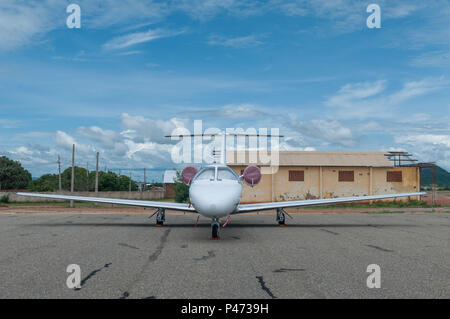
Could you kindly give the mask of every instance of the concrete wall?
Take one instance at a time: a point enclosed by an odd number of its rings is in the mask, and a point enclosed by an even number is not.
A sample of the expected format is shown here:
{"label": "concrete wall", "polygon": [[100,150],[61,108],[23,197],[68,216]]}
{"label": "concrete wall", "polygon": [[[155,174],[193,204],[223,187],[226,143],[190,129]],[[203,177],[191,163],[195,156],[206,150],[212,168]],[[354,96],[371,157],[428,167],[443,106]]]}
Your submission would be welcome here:
{"label": "concrete wall", "polygon": [[[395,167],[397,168],[387,169],[374,168],[373,171],[374,178],[373,179],[373,190],[375,194],[390,193],[413,192],[420,192],[420,169],[415,167]],[[386,182],[386,171],[402,171],[402,182]]]}
{"label": "concrete wall", "polygon": [[168,198],[174,198],[175,196],[175,184],[171,183],[172,184],[167,183],[165,184],[164,185],[165,193],[165,197]]}
{"label": "concrete wall", "polygon": [[[259,184],[254,187],[250,187],[243,181],[243,187],[241,203],[264,202],[269,202],[273,200],[271,199],[272,193],[272,175],[264,174]],[[236,166],[231,168],[239,175],[241,175],[241,171],[247,166]]]}
{"label": "concrete wall", "polygon": [[[150,190],[152,191],[136,192],[121,191],[115,192],[99,192],[97,195],[98,197],[111,198],[128,199],[141,200],[152,200],[161,199],[165,198],[164,190]],[[56,200],[43,198],[33,197],[20,196],[15,193],[3,192],[2,191],[1,196],[9,193],[9,201],[12,202],[63,202],[66,200]],[[60,193],[44,193],[47,194],[72,195],[75,196],[86,196],[95,197],[97,193],[93,192],[76,192],[72,193],[64,191]]]}
{"label": "concrete wall", "polygon": [[[312,166],[308,167],[302,166],[284,166],[279,168],[278,172],[272,175],[268,174],[263,175],[260,183],[256,186],[252,188],[243,183],[242,203],[247,203],[296,200],[340,197],[374,195],[383,194],[407,192],[416,192],[420,190],[420,172],[418,168],[410,167],[386,168],[356,167],[326,167]],[[349,171],[354,171],[354,182],[340,182],[338,177],[340,170]],[[304,170],[304,181],[289,181],[289,170]],[[402,171],[402,182],[387,182],[387,171]],[[240,175],[245,166],[233,166],[232,168]]]}
{"label": "concrete wall", "polygon": [[[370,182],[370,168],[366,167],[323,167],[323,198],[343,197],[354,196],[367,196],[370,192],[369,188]],[[354,171],[354,182],[345,182],[339,181],[339,171]],[[386,177],[384,175],[384,180]]]}
{"label": "concrete wall", "polygon": [[[319,173],[320,175],[319,167],[290,166],[286,167],[281,167],[274,177],[274,201],[285,201],[307,199],[314,199],[320,197],[319,180]],[[304,170],[304,181],[289,181],[289,170]]]}

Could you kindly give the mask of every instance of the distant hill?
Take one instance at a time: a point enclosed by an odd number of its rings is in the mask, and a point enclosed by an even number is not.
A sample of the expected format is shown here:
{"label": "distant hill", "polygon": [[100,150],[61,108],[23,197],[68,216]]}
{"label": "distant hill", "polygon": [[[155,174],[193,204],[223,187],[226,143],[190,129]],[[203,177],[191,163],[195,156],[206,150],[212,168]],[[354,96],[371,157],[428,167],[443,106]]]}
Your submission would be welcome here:
{"label": "distant hill", "polygon": [[[444,169],[438,166],[436,166],[436,175],[437,185],[441,187],[450,187],[450,173],[448,172]],[[423,168],[421,171],[421,184],[424,185],[431,185],[432,183],[432,168]]]}

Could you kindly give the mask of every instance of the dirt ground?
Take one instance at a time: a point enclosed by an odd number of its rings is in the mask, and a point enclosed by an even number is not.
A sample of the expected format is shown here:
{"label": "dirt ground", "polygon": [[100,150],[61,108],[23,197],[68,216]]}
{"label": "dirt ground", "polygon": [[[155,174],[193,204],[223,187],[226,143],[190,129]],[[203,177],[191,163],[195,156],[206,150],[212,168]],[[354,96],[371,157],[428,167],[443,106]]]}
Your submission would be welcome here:
{"label": "dirt ground", "polygon": [[[439,191],[438,193],[437,191],[436,204],[439,205],[450,205],[450,191]],[[427,203],[432,204],[432,195],[430,190],[426,196],[422,196],[422,200],[426,201]]]}

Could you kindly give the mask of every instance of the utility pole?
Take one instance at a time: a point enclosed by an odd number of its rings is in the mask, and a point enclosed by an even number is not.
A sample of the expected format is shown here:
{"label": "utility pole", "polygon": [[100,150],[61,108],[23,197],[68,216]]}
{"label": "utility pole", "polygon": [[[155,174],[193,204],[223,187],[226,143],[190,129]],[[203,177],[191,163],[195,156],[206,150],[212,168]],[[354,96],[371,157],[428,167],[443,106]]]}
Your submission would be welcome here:
{"label": "utility pole", "polygon": [[144,185],[143,189],[145,192],[146,188],[146,168],[144,168]]}
{"label": "utility pole", "polygon": [[95,191],[97,197],[98,191],[98,175],[99,159],[99,152],[97,152],[96,157],[96,167],[95,184]]}
{"label": "utility pole", "polygon": [[131,192],[131,172],[130,170],[129,176],[130,180],[129,181],[129,192]]}
{"label": "utility pole", "polygon": [[432,202],[433,208],[436,207],[436,191],[437,187],[436,174],[436,165],[437,164],[433,163],[432,168]]}
{"label": "utility pole", "polygon": [[59,182],[59,192],[63,191],[62,190],[61,172],[61,162],[60,155],[58,155],[58,166]]}
{"label": "utility pole", "polygon": [[[75,157],[75,144],[73,144],[72,155],[72,166],[71,183],[71,193],[75,192],[74,191],[74,177],[75,171],[74,167]],[[70,203],[70,207],[73,208],[73,200],[71,200]]]}
{"label": "utility pole", "polygon": [[89,168],[88,164],[89,166],[88,161],[86,167],[87,176],[86,187],[86,191],[89,192]]}

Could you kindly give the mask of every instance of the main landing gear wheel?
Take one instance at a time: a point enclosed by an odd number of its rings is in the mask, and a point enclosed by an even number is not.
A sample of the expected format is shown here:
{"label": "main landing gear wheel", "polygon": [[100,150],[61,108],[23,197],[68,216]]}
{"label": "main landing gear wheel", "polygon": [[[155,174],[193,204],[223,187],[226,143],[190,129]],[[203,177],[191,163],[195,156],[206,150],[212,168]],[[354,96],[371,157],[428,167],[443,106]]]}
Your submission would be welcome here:
{"label": "main landing gear wheel", "polygon": [[218,240],[219,238],[218,233],[219,235],[219,231],[220,225],[217,220],[218,219],[214,219],[211,225],[212,234],[211,239],[212,240]]}
{"label": "main landing gear wheel", "polygon": [[283,209],[277,209],[277,214],[276,221],[278,222],[279,226],[285,226],[285,218],[286,220],[285,215]]}
{"label": "main landing gear wheel", "polygon": [[158,209],[158,211],[156,217],[156,226],[160,226],[159,227],[163,226],[165,219],[165,210],[163,209]]}

